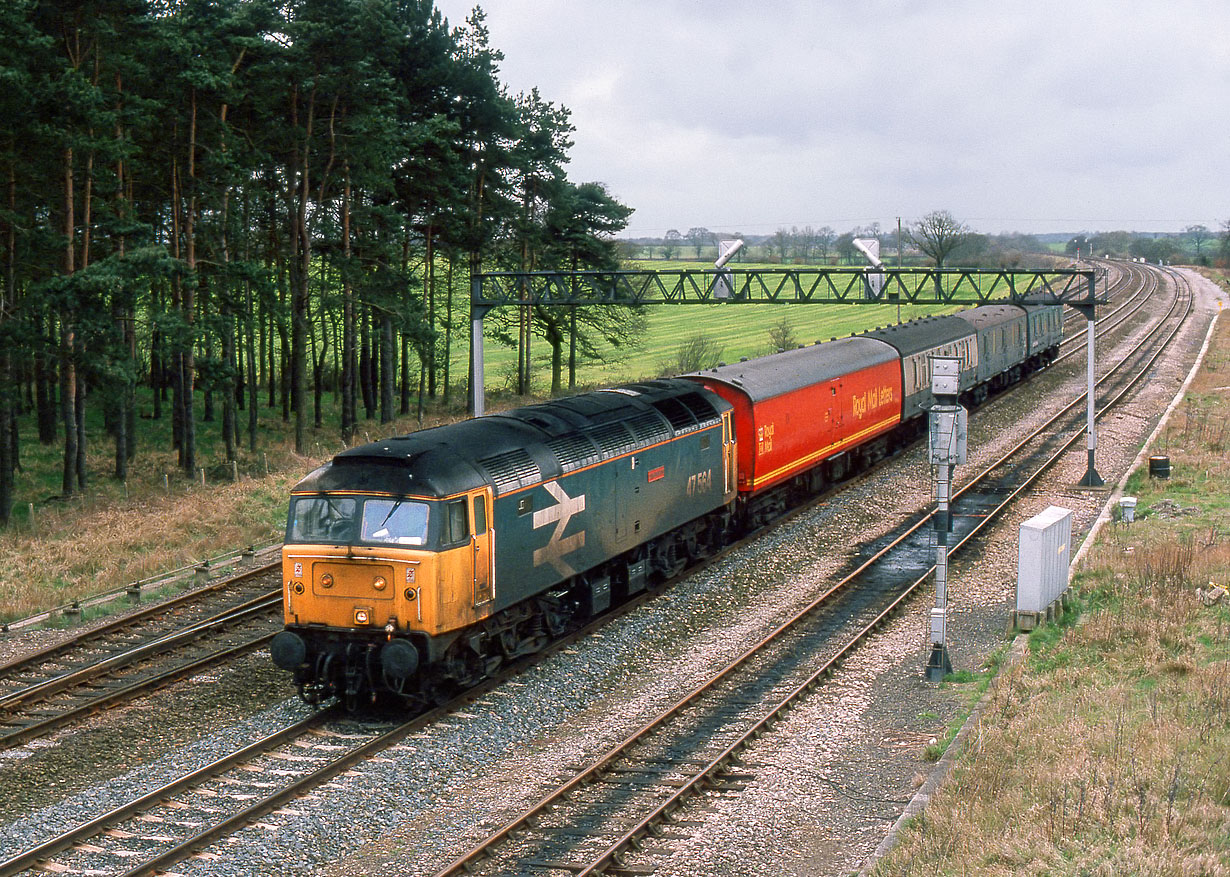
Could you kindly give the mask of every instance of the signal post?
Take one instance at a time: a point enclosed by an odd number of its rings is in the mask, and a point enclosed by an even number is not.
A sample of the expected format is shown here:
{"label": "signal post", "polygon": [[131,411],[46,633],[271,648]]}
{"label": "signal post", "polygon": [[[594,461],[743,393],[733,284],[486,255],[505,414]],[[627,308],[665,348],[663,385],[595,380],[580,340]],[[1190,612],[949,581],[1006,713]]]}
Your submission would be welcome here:
{"label": "signal post", "polygon": [[930,681],[941,681],[952,669],[946,641],[948,537],[952,530],[950,503],[952,492],[952,467],[967,461],[967,411],[958,403],[961,360],[956,357],[929,357],[932,391],[936,403],[929,409],[929,460],[934,468],[934,491],[937,505],[934,515],[934,530],[936,539],[935,572],[936,595],[935,606],[930,612],[931,647],[926,665],[926,678]]}

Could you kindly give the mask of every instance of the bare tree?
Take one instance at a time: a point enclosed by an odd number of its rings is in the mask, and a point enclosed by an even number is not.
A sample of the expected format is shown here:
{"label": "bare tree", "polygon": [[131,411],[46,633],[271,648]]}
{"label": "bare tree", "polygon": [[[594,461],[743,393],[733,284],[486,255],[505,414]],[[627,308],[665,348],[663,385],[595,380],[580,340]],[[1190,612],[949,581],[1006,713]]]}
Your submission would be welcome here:
{"label": "bare tree", "polygon": [[700,258],[704,247],[712,243],[714,236],[706,227],[691,227],[688,231],[686,236],[690,244],[695,248],[696,258]]}
{"label": "bare tree", "polygon": [[971,231],[969,227],[955,219],[948,210],[937,210],[927,214],[914,224],[910,232],[910,237],[915,245],[920,251],[934,260],[937,268],[942,268],[947,257],[970,238]]}
{"label": "bare tree", "polygon": [[665,233],[662,246],[662,258],[668,261],[674,258],[675,254],[681,247],[682,236],[677,229],[670,229]]}
{"label": "bare tree", "polygon": [[722,351],[722,346],[718,341],[703,333],[699,333],[683,341],[679,346],[673,359],[668,358],[659,362],[658,369],[661,376],[672,376],[699,371],[718,366]]}
{"label": "bare tree", "polygon": [[771,255],[775,250],[782,264],[786,262],[789,249],[792,239],[789,231],[784,228],[779,228],[766,242]]}
{"label": "bare tree", "polygon": [[1207,226],[1200,224],[1195,224],[1185,228],[1184,232],[1192,242],[1194,246],[1196,260],[1199,261],[1202,254],[1202,250],[1204,243],[1211,239],[1213,234]]}
{"label": "bare tree", "polygon": [[816,243],[822,263],[828,264],[830,250],[834,243],[837,237],[835,230],[830,226],[827,225],[820,228],[816,237]]}

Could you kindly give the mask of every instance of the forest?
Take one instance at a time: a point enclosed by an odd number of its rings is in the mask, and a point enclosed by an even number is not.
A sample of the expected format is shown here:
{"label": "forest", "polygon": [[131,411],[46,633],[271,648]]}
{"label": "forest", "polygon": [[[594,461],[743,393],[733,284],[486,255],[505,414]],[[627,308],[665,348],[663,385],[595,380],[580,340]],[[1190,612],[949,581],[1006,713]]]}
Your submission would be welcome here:
{"label": "forest", "polygon": [[[114,478],[122,480],[139,452],[137,410],[170,419],[179,468],[196,471],[199,420],[220,431],[228,461],[260,441],[259,408],[293,424],[296,453],[324,422],[324,393],[340,400],[340,439],[350,444],[361,417],[388,422],[425,398],[446,397],[464,377],[449,373],[455,334],[468,334],[468,278],[479,270],[608,269],[618,264],[613,238],[632,213],[597,183],[573,183],[565,172],[573,129],[568,109],[532,92],[512,95],[499,79],[500,52],[490,45],[481,8],[454,27],[426,0],[8,0],[0,6],[0,269],[0,527],[11,519],[15,470],[21,463],[18,422],[37,423],[37,441],[63,447],[63,496],[86,490],[86,417],[102,417],[114,446]],[[560,389],[564,365],[635,332],[638,314],[590,307],[575,315],[527,306],[487,319],[489,334],[519,350],[516,390],[528,389],[531,337],[551,345],[552,389]]]}

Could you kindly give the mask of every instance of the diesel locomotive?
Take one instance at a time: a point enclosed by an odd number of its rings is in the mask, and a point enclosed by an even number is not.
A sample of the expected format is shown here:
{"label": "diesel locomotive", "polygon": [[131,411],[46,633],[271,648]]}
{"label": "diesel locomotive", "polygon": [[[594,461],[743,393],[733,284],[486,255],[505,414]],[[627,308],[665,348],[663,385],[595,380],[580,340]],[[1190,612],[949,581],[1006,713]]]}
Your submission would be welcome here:
{"label": "diesel locomotive", "polygon": [[601,390],[349,448],[304,478],[292,491],[283,555],[285,629],[270,644],[274,663],[293,674],[302,697],[313,704],[336,695],[353,707],[383,697],[425,703],[486,677],[508,660],[536,651],[568,629],[708,555],[739,535],[766,525],[792,504],[891,453],[923,432],[930,395],[929,355],[959,356],[963,397],[972,404],[1054,361],[1062,333],[1059,306],[989,305],[947,316],[931,317],[682,376]]}

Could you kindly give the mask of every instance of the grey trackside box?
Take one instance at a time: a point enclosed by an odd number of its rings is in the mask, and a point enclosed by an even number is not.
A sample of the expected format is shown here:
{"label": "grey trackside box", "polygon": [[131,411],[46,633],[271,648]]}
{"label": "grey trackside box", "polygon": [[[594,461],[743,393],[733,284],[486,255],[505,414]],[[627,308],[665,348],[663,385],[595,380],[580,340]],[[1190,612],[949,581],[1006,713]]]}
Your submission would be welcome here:
{"label": "grey trackside box", "polygon": [[1020,525],[1016,617],[1017,624],[1025,629],[1031,628],[1060,605],[1068,584],[1068,575],[1071,553],[1072,511],[1060,507],[1052,506]]}

